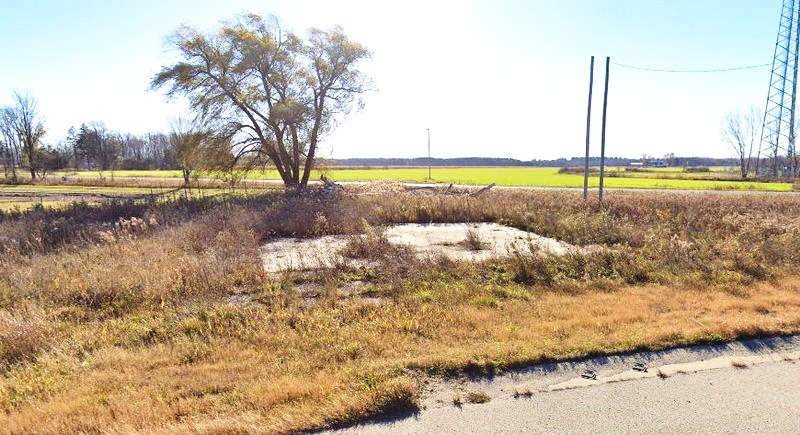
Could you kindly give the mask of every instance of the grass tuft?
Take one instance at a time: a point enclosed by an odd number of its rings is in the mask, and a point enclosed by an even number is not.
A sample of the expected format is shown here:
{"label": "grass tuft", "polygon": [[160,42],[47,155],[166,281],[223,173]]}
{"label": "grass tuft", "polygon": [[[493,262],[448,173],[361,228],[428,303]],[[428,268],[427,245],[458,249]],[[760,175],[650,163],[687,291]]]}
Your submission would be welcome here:
{"label": "grass tuft", "polygon": [[747,362],[740,359],[736,359],[732,360],[731,365],[736,368],[746,368],[750,366]]}
{"label": "grass tuft", "polygon": [[42,350],[51,343],[52,328],[36,309],[30,308],[13,312],[5,311],[0,311],[0,364],[12,364],[33,358]]}
{"label": "grass tuft", "polygon": [[512,394],[513,399],[514,398],[530,398],[533,396],[533,392],[529,389],[527,388],[523,388],[525,389],[515,389]]}
{"label": "grass tuft", "polygon": [[480,251],[488,248],[488,243],[484,241],[481,237],[479,233],[476,229],[471,228],[466,231],[466,235],[464,241],[462,242],[466,249],[473,251]]}
{"label": "grass tuft", "polygon": [[491,401],[491,397],[486,393],[482,391],[472,391],[467,393],[466,398],[466,402],[476,404],[486,403]]}

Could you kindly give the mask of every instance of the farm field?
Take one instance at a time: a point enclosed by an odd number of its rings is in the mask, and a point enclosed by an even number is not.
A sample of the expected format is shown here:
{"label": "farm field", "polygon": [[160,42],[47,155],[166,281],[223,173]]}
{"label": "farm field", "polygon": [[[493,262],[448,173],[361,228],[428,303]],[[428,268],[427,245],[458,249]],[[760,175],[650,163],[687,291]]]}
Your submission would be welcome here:
{"label": "farm field", "polygon": [[[745,194],[610,192],[606,204],[584,203],[574,191],[492,191],[476,197],[406,192],[395,186],[377,186],[369,192],[347,185],[344,196],[286,195],[280,192],[144,202],[118,202],[19,213],[0,217],[0,398],[0,426],[10,432],[168,432],[283,433],[317,429],[418,407],[425,383],[447,376],[490,374],[532,363],[698,343],[722,342],[742,337],[800,332],[799,228],[800,206],[794,197]],[[382,235],[384,224],[492,222],[552,238],[571,248],[559,256],[522,242],[508,254],[476,262],[416,255]],[[344,237],[343,255],[351,260],[320,268],[267,271],[262,257],[266,245],[281,240],[309,239],[327,235]],[[467,232],[452,244],[480,251],[484,242]]]}
{"label": "farm field", "polygon": [[[427,168],[409,168],[333,169],[317,171],[312,175],[312,179],[318,179],[320,175],[325,175],[336,181],[386,181],[450,183],[469,185],[486,185],[494,182],[501,186],[553,187],[578,188],[583,186],[583,176],[579,174],[561,174],[557,168],[501,167],[432,167],[432,179],[427,178]],[[702,178],[717,177],[730,171],[728,168],[716,168],[707,172],[684,172],[671,168],[652,168],[657,170],[650,172],[633,172],[623,171],[624,168],[609,168],[612,176],[606,177],[605,186],[611,188],[644,189],[710,190],[792,191],[792,183],[719,180],[705,180]],[[90,177],[119,178],[130,177],[180,177],[179,171],[116,171],[112,172],[84,171],[77,173],[58,173],[65,175],[76,175]],[[276,171],[254,171],[246,176],[247,179],[259,179],[275,180],[280,179]],[[590,187],[597,187],[600,179],[594,174],[590,179]]]}
{"label": "farm field", "polygon": [[253,194],[263,192],[263,189],[237,190],[218,188],[209,188],[186,190],[169,187],[136,187],[33,184],[5,185],[0,183],[0,212],[18,212],[37,207],[50,208],[64,208],[76,203],[100,204],[107,201],[146,200],[162,201],[166,199],[201,197],[211,197],[219,195],[235,193],[236,195]]}

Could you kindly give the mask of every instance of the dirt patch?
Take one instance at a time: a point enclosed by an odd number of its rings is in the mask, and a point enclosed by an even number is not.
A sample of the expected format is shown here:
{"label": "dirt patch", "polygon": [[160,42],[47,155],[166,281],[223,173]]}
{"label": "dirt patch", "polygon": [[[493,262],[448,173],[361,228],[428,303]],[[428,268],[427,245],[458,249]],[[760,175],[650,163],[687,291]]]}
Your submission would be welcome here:
{"label": "dirt patch", "polygon": [[[480,261],[507,255],[514,247],[525,248],[530,245],[542,251],[557,255],[562,255],[579,248],[560,241],[517,229],[493,223],[447,223],[445,224],[403,224],[386,227],[383,231],[385,236],[391,243],[408,246],[418,255],[425,256],[444,255],[453,260]],[[362,260],[345,259],[340,253],[347,244],[350,236],[335,235],[309,239],[281,238],[275,239],[263,245],[261,251],[265,269],[269,272],[279,272],[285,270],[302,270],[332,267],[345,262],[351,264]]]}

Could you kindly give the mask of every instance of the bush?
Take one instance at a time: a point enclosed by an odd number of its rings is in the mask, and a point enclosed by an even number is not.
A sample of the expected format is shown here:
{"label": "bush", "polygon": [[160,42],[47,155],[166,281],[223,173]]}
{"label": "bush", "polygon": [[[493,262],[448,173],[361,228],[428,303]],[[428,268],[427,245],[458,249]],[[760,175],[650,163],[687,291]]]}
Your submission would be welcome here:
{"label": "bush", "polygon": [[465,239],[463,243],[466,249],[473,251],[479,251],[483,250],[487,248],[487,243],[481,239],[480,235],[477,230],[472,229],[468,229],[466,232]]}
{"label": "bush", "polygon": [[32,358],[51,342],[51,332],[50,328],[40,314],[31,310],[12,312],[0,310],[0,363],[9,364]]}

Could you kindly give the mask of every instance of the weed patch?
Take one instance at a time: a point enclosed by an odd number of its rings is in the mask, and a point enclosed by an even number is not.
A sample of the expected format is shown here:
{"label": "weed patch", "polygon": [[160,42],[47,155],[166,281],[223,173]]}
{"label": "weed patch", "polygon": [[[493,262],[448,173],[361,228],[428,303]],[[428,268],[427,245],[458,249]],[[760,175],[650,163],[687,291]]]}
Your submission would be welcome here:
{"label": "weed patch", "polygon": [[[571,192],[489,192],[478,197],[421,196],[398,191],[388,195],[343,194],[333,198],[278,194],[154,203],[115,203],[5,215],[0,220],[0,363],[0,405],[3,428],[10,432],[299,432],[419,407],[420,379],[428,375],[486,372],[538,362],[697,343],[718,342],[746,336],[800,332],[800,283],[795,272],[800,263],[800,203],[789,197],[610,193],[606,204],[586,203]],[[439,256],[417,257],[383,238],[378,227],[401,223],[498,222],[580,246],[553,256],[536,245],[521,244],[505,256],[474,263]],[[306,237],[321,235],[351,236],[343,254],[360,261],[319,270],[267,273],[260,257],[262,243],[274,237]],[[486,401],[479,391],[454,396],[454,404]]]}

